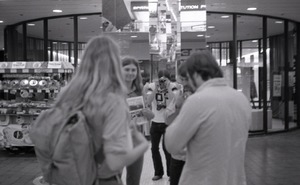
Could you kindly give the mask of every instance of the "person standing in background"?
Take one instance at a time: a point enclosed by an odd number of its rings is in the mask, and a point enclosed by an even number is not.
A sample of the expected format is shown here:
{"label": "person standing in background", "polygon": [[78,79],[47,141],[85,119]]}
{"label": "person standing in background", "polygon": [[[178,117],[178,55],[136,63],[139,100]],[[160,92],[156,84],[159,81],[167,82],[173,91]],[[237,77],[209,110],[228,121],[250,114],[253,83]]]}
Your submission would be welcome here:
{"label": "person standing in background", "polygon": [[[179,66],[178,71],[178,76],[177,80],[180,85],[180,89],[174,92],[174,97],[175,95],[174,102],[174,106],[175,112],[169,115],[166,120],[166,125],[170,125],[178,115],[182,106],[184,102],[187,98],[189,96],[192,94],[192,90],[188,83],[186,73],[186,63],[183,63]],[[176,154],[171,154],[170,169],[170,185],[177,185],[179,184],[179,180],[185,163],[186,153],[186,148],[185,148]]]}
{"label": "person standing in background", "polygon": [[[143,90],[142,79],[141,74],[138,62],[134,57],[126,56],[122,58],[122,67],[125,83],[127,87],[128,91],[128,98],[133,97],[142,96],[142,88]],[[143,166],[143,154],[139,159],[125,169],[127,169],[126,181],[127,185],[139,185]],[[153,113],[148,109],[146,108],[142,110],[142,113],[144,117],[149,120],[154,117]],[[142,134],[143,132],[143,125],[135,125]],[[131,120],[133,125],[135,120]]]}
{"label": "person standing in background", "polygon": [[246,180],[244,167],[245,151],[249,127],[251,123],[251,108],[250,103],[244,94],[232,88],[228,85],[223,77],[222,72],[215,59],[209,51],[203,51],[192,54],[186,61],[186,74],[189,84],[195,92],[187,98],[181,109],[179,114],[166,131],[165,138],[166,149],[172,154],[176,154],[186,147],[187,148],[186,157],[186,161],[179,182],[180,185],[198,184],[213,185],[246,185]]}
{"label": "person standing in background", "polygon": [[144,90],[147,95],[146,100],[147,104],[151,104],[152,111],[154,114],[154,118],[152,119],[150,131],[151,141],[152,146],[151,147],[152,156],[154,168],[154,176],[151,180],[155,181],[163,178],[164,170],[160,153],[159,148],[160,143],[162,136],[163,138],[162,145],[166,160],[166,166],[167,176],[171,176],[170,175],[169,169],[171,156],[165,148],[164,139],[165,130],[167,126],[166,123],[166,119],[167,115],[174,112],[172,104],[173,98],[174,98],[173,91],[177,89],[177,84],[170,82],[170,73],[166,70],[162,70],[158,72],[158,81],[148,84],[144,85]]}

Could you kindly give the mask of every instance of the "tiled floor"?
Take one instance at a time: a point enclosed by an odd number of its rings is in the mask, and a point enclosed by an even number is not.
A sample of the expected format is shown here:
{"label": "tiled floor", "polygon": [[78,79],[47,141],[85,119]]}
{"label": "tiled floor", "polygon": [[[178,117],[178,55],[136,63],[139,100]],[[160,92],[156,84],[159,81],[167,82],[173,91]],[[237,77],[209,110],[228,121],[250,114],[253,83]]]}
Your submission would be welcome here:
{"label": "tiled floor", "polygon": [[[296,130],[288,133],[277,134],[265,136],[258,136],[249,138],[246,151],[246,163],[245,165],[248,185],[300,185],[300,130]],[[40,175],[40,169],[33,153],[13,154],[7,153],[6,151],[0,150],[0,185],[33,185],[32,180]],[[154,182],[151,179],[153,175],[153,169],[150,149],[145,153],[144,168],[142,174],[142,178],[141,185],[167,185],[169,184],[167,176],[161,180]],[[126,173],[124,170],[123,179]]]}

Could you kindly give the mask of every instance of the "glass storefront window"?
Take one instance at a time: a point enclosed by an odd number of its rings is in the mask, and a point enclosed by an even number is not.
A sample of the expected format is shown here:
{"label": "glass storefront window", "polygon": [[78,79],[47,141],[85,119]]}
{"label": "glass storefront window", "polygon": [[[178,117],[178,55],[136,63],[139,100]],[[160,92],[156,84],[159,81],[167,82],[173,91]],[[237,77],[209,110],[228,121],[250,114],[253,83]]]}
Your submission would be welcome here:
{"label": "glass storefront window", "polygon": [[[48,41],[49,39],[48,46],[48,54],[49,60],[54,61],[60,61],[71,62],[73,61],[70,55],[70,49],[71,51],[70,45],[74,40],[74,31],[73,17],[64,17],[66,18],[50,19],[48,21]],[[67,34],[61,34],[63,33],[69,33]]]}
{"label": "glass storefront window", "polygon": [[296,54],[297,50],[296,39],[296,27],[295,23],[293,23],[289,22],[288,27],[288,55],[289,71],[289,75],[288,73],[289,79],[289,107],[289,128],[293,128],[297,127],[297,112],[296,93],[296,67],[295,69],[296,63]]}
{"label": "glass storefront window", "polygon": [[263,68],[262,56],[260,52],[260,38],[262,38],[262,18],[254,16],[237,16],[237,35],[238,45],[237,68],[237,90],[243,93],[248,99],[252,107],[252,117],[253,121],[250,127],[250,131],[263,131],[263,110],[260,101],[261,99],[259,91],[263,85],[262,82],[263,77],[261,72]]}
{"label": "glass storefront window", "polygon": [[271,91],[270,95],[272,114],[272,127],[268,129],[275,131],[284,130],[285,111],[284,94],[284,86],[285,88],[284,79],[285,58],[284,49],[285,45],[284,36],[284,21],[282,20],[268,18],[267,21],[267,28],[268,32],[267,35],[269,39],[269,44],[268,59],[270,62],[269,71],[270,69],[270,85]]}
{"label": "glass storefront window", "polygon": [[93,37],[99,35],[104,32],[105,28],[104,28],[102,23],[103,23],[107,20],[101,16],[99,15],[101,14],[97,14],[95,15],[90,15],[88,16],[84,15],[78,16],[78,48],[78,65],[80,65],[80,59],[82,55],[87,42]]}
{"label": "glass storefront window", "polygon": [[44,59],[44,39],[43,41],[44,34],[43,29],[44,25],[43,21],[35,21],[37,22],[33,22],[27,23],[27,60],[30,61],[43,61]]}
{"label": "glass storefront window", "polygon": [[16,55],[14,56],[15,58],[15,60],[20,61],[24,60],[23,57],[24,56],[23,49],[24,45],[23,40],[23,25],[21,24],[22,25],[18,25],[15,30],[15,46],[16,46],[18,47],[14,47]]}
{"label": "glass storefront window", "polygon": [[[99,13],[84,15],[78,15],[45,19],[39,21],[19,23],[10,27],[8,50],[7,55],[9,61],[16,60],[39,61],[45,60],[44,43],[44,21],[48,23],[48,60],[68,61],[74,63],[76,54],[78,63],[89,39],[100,34],[108,34],[115,38],[121,48],[122,55],[131,55],[139,59],[145,82],[157,78],[157,71],[166,68],[175,71],[172,75],[176,76],[176,67],[194,52],[208,48],[212,52],[223,71],[225,78],[231,86],[237,85],[237,90],[245,94],[254,110],[260,114],[256,127],[252,127],[250,131],[263,131],[262,110],[266,101],[268,115],[268,132],[287,130],[296,127],[297,116],[295,86],[295,60],[297,51],[296,24],[285,20],[264,17],[256,15],[234,14],[223,12],[212,12],[206,13],[206,7],[201,5],[203,1],[193,0],[189,1],[162,0],[131,3],[131,17],[126,16],[123,21],[118,22],[116,18],[118,12],[107,12],[107,9],[103,11],[103,15]],[[266,65],[263,64],[263,20],[267,20],[267,36]],[[236,16],[237,32],[233,34],[233,20]],[[233,37],[236,33],[237,51],[233,52],[234,45]],[[74,45],[74,33],[78,33],[78,46]],[[105,21],[109,21],[114,25],[104,25]],[[237,63],[237,69],[233,68],[235,59]],[[26,40],[26,48],[24,48],[23,40]],[[190,16],[195,13],[200,16]],[[77,21],[78,27],[73,26]],[[114,11],[118,10],[115,5]],[[237,54],[236,59],[232,57]],[[203,18],[207,19],[206,24]],[[266,95],[266,100],[262,98]]]}

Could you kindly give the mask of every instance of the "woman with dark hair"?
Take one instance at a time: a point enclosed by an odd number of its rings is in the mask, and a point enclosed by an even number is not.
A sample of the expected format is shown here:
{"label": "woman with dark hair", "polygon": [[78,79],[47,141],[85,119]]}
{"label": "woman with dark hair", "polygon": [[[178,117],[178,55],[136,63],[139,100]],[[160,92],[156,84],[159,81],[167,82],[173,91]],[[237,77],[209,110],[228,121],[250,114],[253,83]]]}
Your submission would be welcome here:
{"label": "woman with dark hair", "polygon": [[[128,90],[128,95],[127,93],[128,98],[133,97],[142,96],[142,87],[143,89],[141,73],[138,62],[134,57],[127,56],[122,59],[122,65],[124,80]],[[127,175],[126,179],[127,185],[139,185],[140,183],[140,179],[143,166],[143,154],[140,158],[135,161],[132,165],[128,166],[127,167]],[[154,116],[152,112],[148,109],[143,109],[141,112],[146,119],[150,120]],[[134,127],[137,127],[140,132],[143,132],[143,125],[137,125]],[[135,124],[133,119],[131,124]]]}

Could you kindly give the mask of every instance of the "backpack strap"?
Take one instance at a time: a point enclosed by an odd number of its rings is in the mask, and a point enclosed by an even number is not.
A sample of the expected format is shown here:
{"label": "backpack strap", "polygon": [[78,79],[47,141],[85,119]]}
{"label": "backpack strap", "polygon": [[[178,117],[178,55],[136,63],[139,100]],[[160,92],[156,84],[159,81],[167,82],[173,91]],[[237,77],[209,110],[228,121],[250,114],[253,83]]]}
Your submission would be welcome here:
{"label": "backpack strap", "polygon": [[[68,123],[73,116],[80,114],[84,117],[86,123],[89,124],[88,121],[83,111],[82,110],[84,106],[82,105],[76,110],[71,112],[71,114],[65,118],[64,119],[62,122],[63,126],[60,128],[59,133],[57,139],[56,137],[55,146],[56,146],[59,140],[59,138],[63,130],[63,129]],[[50,171],[49,176],[50,174],[49,181],[48,183],[51,185],[55,185],[53,184],[52,183],[52,169],[54,162],[53,160],[54,150],[52,149],[50,154],[51,158],[51,163],[49,171]],[[97,150],[96,146],[92,143],[92,145],[94,153],[94,158],[96,162],[96,163],[100,162],[95,155],[99,152],[100,148]],[[93,185],[99,185],[99,181],[97,180],[96,180]],[[93,138],[93,134],[90,133],[91,137],[91,142],[95,141],[94,140]],[[98,169],[96,166],[96,174],[98,174]],[[54,107],[61,110],[61,112],[62,112],[61,108],[57,107]],[[89,129],[91,127],[88,125],[87,125]],[[51,147],[53,146],[48,146]]]}
{"label": "backpack strap", "polygon": [[[68,116],[64,118],[62,122],[62,126],[61,126],[59,131],[57,135],[56,141],[54,142],[55,144],[55,146],[57,146],[59,139],[64,127],[67,125],[71,117],[72,117],[77,114],[77,111],[72,112],[69,116]],[[53,158],[54,153],[54,149],[52,149],[48,151],[52,152],[50,153],[50,157],[51,161],[49,172],[50,170],[49,176],[50,174],[49,180],[49,184],[52,185],[53,185],[52,182],[52,168],[54,163]],[[56,109],[61,109],[58,111],[60,111],[63,112],[60,107],[54,107],[53,106],[52,111],[57,111],[59,110],[53,110]],[[49,146],[50,148],[53,146]]]}

